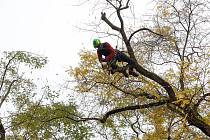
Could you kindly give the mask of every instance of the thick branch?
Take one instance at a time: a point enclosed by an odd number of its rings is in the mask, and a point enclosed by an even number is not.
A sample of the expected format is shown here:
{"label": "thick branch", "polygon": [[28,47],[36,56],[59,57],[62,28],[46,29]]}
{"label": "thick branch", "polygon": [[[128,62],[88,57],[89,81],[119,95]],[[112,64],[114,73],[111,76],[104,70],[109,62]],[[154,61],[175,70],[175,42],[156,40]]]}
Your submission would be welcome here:
{"label": "thick branch", "polygon": [[5,129],[0,119],[0,140],[5,140]]}
{"label": "thick branch", "polygon": [[191,107],[187,113],[188,113],[187,119],[190,125],[192,125],[198,128],[204,133],[208,136],[210,137],[210,126],[200,115],[199,113],[198,115],[198,112],[192,108]]}
{"label": "thick branch", "polygon": [[82,118],[77,116],[78,118],[79,119],[75,119],[71,117],[71,115],[64,118],[67,118],[77,122],[84,121],[82,122],[94,120],[96,121],[100,121],[101,123],[105,123],[109,116],[110,117],[112,115],[116,114],[121,112],[134,110],[141,109],[149,108],[154,107],[160,106],[168,103],[170,101],[168,100],[162,100],[162,101],[151,103],[146,104],[142,105],[127,106],[122,108],[117,108],[107,112],[102,118],[94,118],[96,117],[88,118]]}
{"label": "thick branch", "polygon": [[181,116],[185,117],[187,114],[187,120],[189,124],[198,128],[205,134],[210,137],[210,126],[202,117],[194,108],[190,107],[184,110],[181,108],[180,108],[174,104],[170,104],[172,103],[168,104],[167,104],[169,109],[174,112],[178,113]]}
{"label": "thick branch", "polygon": [[121,26],[121,35],[123,30],[124,32],[124,22],[120,12],[120,9],[117,9],[117,15],[119,19]]}
{"label": "thick branch", "polygon": [[106,23],[114,30],[118,31],[121,35],[123,39],[123,41],[124,41],[127,48],[129,54],[132,59],[136,60],[134,54],[133,49],[131,47],[130,43],[127,38],[126,34],[124,30],[124,25],[123,20],[120,14],[120,9],[117,9],[117,14],[120,21],[121,27],[122,28],[120,28],[116,26],[107,19],[106,14],[107,13],[102,12],[101,15],[101,19]]}
{"label": "thick branch", "polygon": [[115,25],[111,22],[110,22],[108,18],[107,20],[106,13],[105,12],[101,12],[101,19],[107,23],[112,29],[120,32],[121,29]]}
{"label": "thick branch", "polygon": [[151,30],[147,28],[141,28],[133,32],[130,36],[128,40],[130,43],[131,38],[137,33],[141,31],[148,31],[152,33],[161,37],[162,37],[164,36],[158,33],[154,32]]}
{"label": "thick branch", "polygon": [[152,72],[150,72],[145,69],[137,63],[135,64],[137,65],[135,65],[138,72],[148,78],[156,82],[162,86],[167,92],[170,98],[170,100],[175,101],[176,99],[175,93],[173,89],[168,82],[164,80],[156,74]]}
{"label": "thick branch", "polygon": [[160,106],[165,104],[168,103],[168,100],[163,100],[161,101],[152,103],[141,105],[128,106],[121,108],[114,109],[110,111],[107,112],[100,121],[103,123],[107,121],[105,120],[109,119],[107,118],[114,114],[126,111],[141,109],[154,107],[156,106]]}

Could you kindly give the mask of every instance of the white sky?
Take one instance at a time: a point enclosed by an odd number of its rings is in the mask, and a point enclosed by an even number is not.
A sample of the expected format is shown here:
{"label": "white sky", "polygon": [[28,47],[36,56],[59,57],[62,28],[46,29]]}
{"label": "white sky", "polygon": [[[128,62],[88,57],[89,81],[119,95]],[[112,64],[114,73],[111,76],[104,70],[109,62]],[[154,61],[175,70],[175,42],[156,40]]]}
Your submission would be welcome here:
{"label": "white sky", "polygon": [[[93,6],[88,7],[87,5],[81,7],[73,6],[80,0],[0,0],[0,45],[1,51],[6,50],[19,50],[28,51],[40,54],[45,56],[49,58],[48,75],[51,74],[59,73],[60,70],[66,70],[63,68],[71,65],[75,65],[78,60],[78,54],[79,50],[85,47],[92,47],[92,40],[89,39],[93,36],[93,33],[85,33],[80,31],[74,27],[82,22],[86,19],[86,21],[92,16],[89,10]],[[138,7],[143,10],[143,8],[147,0],[134,0],[139,2]]]}
{"label": "white sky", "polygon": [[[55,73],[62,73],[59,71],[65,71],[64,67],[71,65],[75,65],[77,63],[79,50],[86,46],[83,45],[86,40],[88,34],[83,33],[74,27],[76,25],[84,18],[89,16],[88,14],[86,15],[83,13],[88,13],[88,8],[80,7],[72,6],[77,2],[72,0],[0,0],[0,45],[1,51],[6,50],[19,50],[28,51],[43,55],[49,58],[49,63],[47,67],[48,76],[50,77],[55,75]],[[84,10],[81,12],[81,8]]]}

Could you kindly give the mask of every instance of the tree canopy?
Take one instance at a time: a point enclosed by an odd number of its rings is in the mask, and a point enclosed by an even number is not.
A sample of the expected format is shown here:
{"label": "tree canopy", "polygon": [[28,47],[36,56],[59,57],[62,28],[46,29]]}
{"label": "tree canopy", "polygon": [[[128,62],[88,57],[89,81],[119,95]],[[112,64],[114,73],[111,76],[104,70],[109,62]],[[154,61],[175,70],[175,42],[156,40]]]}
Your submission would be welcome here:
{"label": "tree canopy", "polygon": [[[78,67],[73,68],[68,72],[75,77],[76,83],[75,90],[83,96],[87,96],[87,103],[82,102],[86,106],[80,106],[90,108],[88,117],[78,119],[82,121],[95,120],[103,123],[108,128],[112,130],[112,139],[122,139],[127,137],[150,139],[206,139],[210,136],[209,103],[209,67],[209,58],[210,54],[209,39],[209,20],[207,15],[209,14],[209,6],[207,1],[203,0],[190,0],[156,1],[156,13],[150,16],[149,24],[142,24],[137,27],[130,26],[129,15],[125,11],[130,9],[131,13],[132,0],[104,0],[96,4],[105,4],[105,8],[101,13],[101,21],[96,26],[96,31],[99,36],[106,36],[120,39],[124,43],[121,47],[125,48],[127,53],[135,62],[135,67],[141,75],[137,78],[132,77],[126,78],[120,72],[113,75],[109,75],[102,70],[97,58],[96,53],[86,50],[80,53],[81,61]],[[123,129],[128,129],[128,134],[123,134]]]}

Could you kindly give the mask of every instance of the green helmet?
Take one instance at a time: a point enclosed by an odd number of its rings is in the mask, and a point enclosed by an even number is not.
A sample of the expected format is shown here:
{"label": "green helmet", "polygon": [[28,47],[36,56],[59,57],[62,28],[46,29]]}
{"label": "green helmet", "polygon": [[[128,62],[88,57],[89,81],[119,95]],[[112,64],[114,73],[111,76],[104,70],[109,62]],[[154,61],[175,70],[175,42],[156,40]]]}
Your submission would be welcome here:
{"label": "green helmet", "polygon": [[101,43],[102,42],[98,39],[94,39],[93,42],[94,49],[95,48],[97,48]]}

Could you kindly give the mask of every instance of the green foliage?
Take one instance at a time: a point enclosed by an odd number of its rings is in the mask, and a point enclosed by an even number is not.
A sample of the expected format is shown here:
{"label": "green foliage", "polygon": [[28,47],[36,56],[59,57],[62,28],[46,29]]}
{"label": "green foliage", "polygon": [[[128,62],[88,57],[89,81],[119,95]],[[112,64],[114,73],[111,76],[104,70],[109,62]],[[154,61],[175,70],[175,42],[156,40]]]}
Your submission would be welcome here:
{"label": "green foliage", "polygon": [[3,55],[1,59],[0,66],[0,71],[2,72],[1,79],[0,84],[1,82],[1,89],[0,89],[2,93],[1,100],[1,104],[2,104],[6,101],[13,101],[14,105],[18,108],[22,107],[23,106],[28,102],[29,102],[29,98],[35,96],[35,92],[34,91],[36,87],[36,86],[33,81],[33,80],[29,75],[27,78],[27,75],[32,74],[32,70],[35,69],[39,69],[43,67],[44,67],[47,62],[46,58],[29,52],[19,51],[14,51],[12,52],[3,52]]}
{"label": "green foliage", "polygon": [[[37,94],[35,92],[36,86],[33,81],[32,74],[33,70],[43,68],[47,62],[46,58],[29,52],[21,51],[13,51],[11,52],[3,52],[1,56],[0,63],[0,70],[1,74],[0,85],[0,93],[1,91],[0,100],[0,105],[1,109],[3,107],[2,105],[6,102],[11,105],[15,106],[6,112],[10,114],[6,120],[3,115],[2,117],[1,121],[10,126],[10,120],[13,113],[16,112],[23,110],[28,105],[31,103],[31,99]],[[5,108],[2,110],[6,110],[10,108]]]}
{"label": "green foliage", "polygon": [[17,62],[24,63],[24,64],[29,66],[30,67],[38,69],[44,67],[47,62],[47,61],[46,57],[39,56],[35,54],[29,52],[21,51],[15,51],[11,52],[5,52],[3,53],[7,56],[5,57],[10,60],[11,59],[15,62]]}
{"label": "green foliage", "polygon": [[85,125],[85,123],[75,121],[75,119],[77,119],[81,116],[76,110],[76,106],[72,105],[73,104],[66,105],[58,103],[49,106],[33,105],[29,107],[26,111],[19,114],[12,118],[12,131],[15,135],[15,137],[18,136],[24,136],[28,138],[26,139],[53,139],[55,138],[60,139],[64,139],[87,140],[92,135],[89,131],[89,127]]}
{"label": "green foliage", "polygon": [[[76,109],[76,106],[72,104],[64,105],[66,104],[55,103],[55,99],[59,98],[58,92],[52,90],[50,86],[45,86],[41,89],[40,93],[44,93],[39,101],[36,101],[37,97],[42,96],[36,92],[37,87],[34,83],[33,79],[31,75],[36,69],[40,69],[44,67],[47,62],[46,58],[29,52],[19,51],[15,51],[11,52],[4,52],[4,56],[1,60],[1,69],[2,73],[1,86],[2,97],[1,104],[5,101],[11,102],[12,101],[15,106],[17,111],[7,120],[11,120],[11,132],[7,139],[52,139],[56,138],[63,139],[71,138],[76,140],[89,139],[92,134],[89,132],[89,128],[86,124],[81,122],[78,122],[74,119],[79,119],[81,116]],[[50,101],[51,105],[45,105]],[[45,106],[41,104],[44,102]]]}

